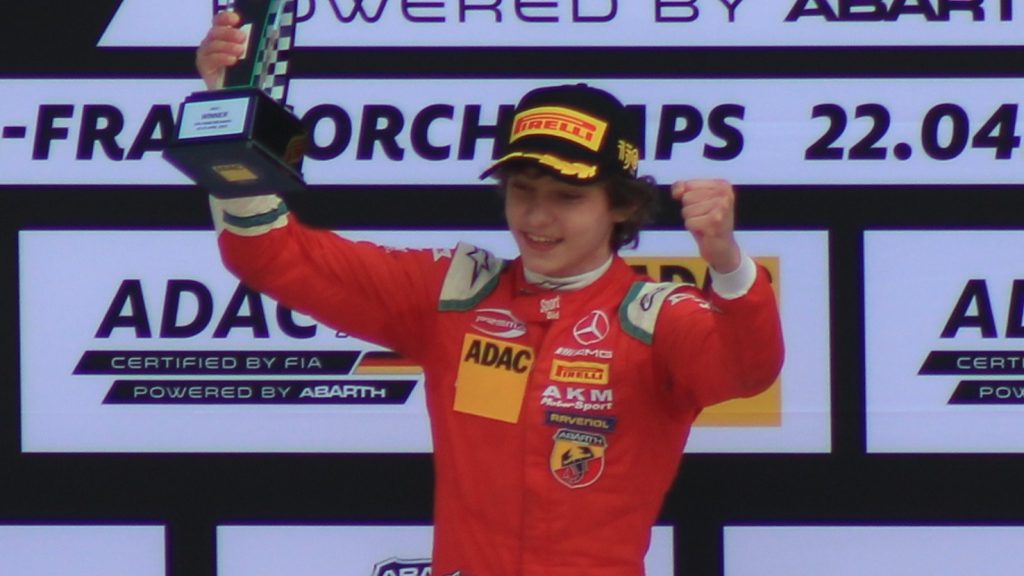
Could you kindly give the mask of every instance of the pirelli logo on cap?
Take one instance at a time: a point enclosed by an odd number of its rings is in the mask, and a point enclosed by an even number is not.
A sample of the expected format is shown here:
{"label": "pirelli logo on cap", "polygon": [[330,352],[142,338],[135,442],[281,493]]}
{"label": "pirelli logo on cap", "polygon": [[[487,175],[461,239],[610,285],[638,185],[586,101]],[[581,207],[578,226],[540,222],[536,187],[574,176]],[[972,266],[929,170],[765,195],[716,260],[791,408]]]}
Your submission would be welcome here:
{"label": "pirelli logo on cap", "polygon": [[515,142],[518,138],[535,135],[547,135],[570,141],[596,152],[600,149],[607,127],[607,122],[569,108],[550,106],[529,109],[517,114],[514,120],[510,141]]}
{"label": "pirelli logo on cap", "polygon": [[609,365],[600,363],[584,362],[571,362],[555,359],[552,365],[550,376],[552,380],[559,382],[604,385],[609,382]]}

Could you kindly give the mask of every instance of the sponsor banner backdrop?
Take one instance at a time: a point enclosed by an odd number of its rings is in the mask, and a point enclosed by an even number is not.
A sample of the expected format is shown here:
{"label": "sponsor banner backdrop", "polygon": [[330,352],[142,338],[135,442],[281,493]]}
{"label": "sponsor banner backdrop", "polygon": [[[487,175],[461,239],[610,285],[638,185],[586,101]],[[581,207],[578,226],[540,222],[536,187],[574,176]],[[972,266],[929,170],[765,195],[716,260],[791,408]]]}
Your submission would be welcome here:
{"label": "sponsor banner backdrop", "polygon": [[1024,526],[819,526],[725,526],[724,531],[724,576],[791,576],[795,574],[812,574],[818,576],[904,576],[910,574],[936,576],[1005,576],[1024,573],[1024,557],[1006,552],[1024,547]]}
{"label": "sponsor banner backdrop", "polygon": [[0,80],[0,90],[5,93],[4,105],[0,110],[0,184],[46,184],[69,185],[107,184],[191,184],[190,180],[162,159],[161,152],[173,134],[179,103],[192,92],[203,88],[202,81],[180,80],[125,80],[75,78],[72,91],[67,80]]}
{"label": "sponsor banner backdrop", "polygon": [[[876,45],[1018,45],[1022,0],[919,0],[913,3],[891,0],[782,0],[751,2],[736,0],[437,0],[299,0],[298,47],[457,46],[785,46]],[[173,5],[149,0],[123,0],[100,41],[99,46],[196,46],[204,34],[211,15],[211,0],[180,0]],[[856,26],[856,34],[844,34]]]}
{"label": "sponsor banner backdrop", "polygon": [[1024,451],[1024,354],[1020,349],[1024,330],[1024,280],[1007,256],[1024,251],[1024,233],[1017,231],[870,231],[865,233],[866,359],[867,445],[869,452],[978,453],[1018,453]]}
{"label": "sponsor banner backdrop", "polygon": [[164,528],[159,526],[88,526],[0,525],[0,574],[7,576],[36,576],[49,575],[72,576],[165,576],[166,570]]}
{"label": "sponsor banner backdrop", "polygon": [[[213,232],[135,231],[24,231],[19,234],[20,250],[23,451],[37,452],[430,452],[431,448],[420,367],[381,348],[333,331],[242,287],[221,265]],[[743,232],[744,247],[771,270],[780,299],[789,356],[779,381],[762,396],[718,405],[704,413],[690,437],[690,452],[828,452],[830,439],[827,282],[827,235],[822,232]],[[706,267],[695,258],[693,242],[681,232],[646,232],[639,249],[623,255],[659,279],[703,278]],[[516,252],[507,232],[374,231],[345,234],[352,238],[405,247],[451,247],[464,237],[507,258]]]}
{"label": "sponsor banner backdrop", "polygon": [[[741,184],[1002,184],[1018,182],[1022,158],[1020,101],[1024,80],[991,78],[947,79],[601,79],[587,82],[612,91],[646,121],[642,171],[665,183],[684,177],[722,176]],[[518,98],[530,89],[552,83],[549,79],[294,79],[290,88],[290,104],[314,130],[304,170],[310,185],[471,185],[500,152],[494,148],[497,125],[513,121],[511,111]],[[0,184],[189,184],[188,180],[163,160],[160,152],[169,140],[182,98],[203,85],[197,80],[76,80],[76,90],[69,93],[63,80],[0,80],[0,89],[8,96],[0,116]],[[587,128],[562,123],[557,128],[583,133]]]}
{"label": "sponsor banner backdrop", "polygon": [[[432,546],[432,528],[428,526],[218,526],[217,531],[217,576],[327,576],[350,575],[381,576],[429,576]],[[646,573],[650,576],[672,576],[674,572],[673,543],[673,527],[657,526],[652,529],[651,544],[645,560]]]}

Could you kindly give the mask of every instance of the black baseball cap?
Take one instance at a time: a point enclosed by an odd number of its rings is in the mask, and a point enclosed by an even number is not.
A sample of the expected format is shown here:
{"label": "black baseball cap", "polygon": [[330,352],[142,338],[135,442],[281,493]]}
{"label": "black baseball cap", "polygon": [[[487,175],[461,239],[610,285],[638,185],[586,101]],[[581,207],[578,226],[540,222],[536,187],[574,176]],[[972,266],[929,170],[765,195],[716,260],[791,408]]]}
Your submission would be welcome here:
{"label": "black baseball cap", "polygon": [[527,93],[515,108],[513,120],[507,132],[503,136],[507,153],[481,174],[480,179],[487,178],[504,166],[518,162],[534,162],[566,180],[586,183],[618,174],[636,179],[639,159],[638,136],[640,131],[634,119],[619,100],[606,91],[583,84],[573,84],[538,88]]}

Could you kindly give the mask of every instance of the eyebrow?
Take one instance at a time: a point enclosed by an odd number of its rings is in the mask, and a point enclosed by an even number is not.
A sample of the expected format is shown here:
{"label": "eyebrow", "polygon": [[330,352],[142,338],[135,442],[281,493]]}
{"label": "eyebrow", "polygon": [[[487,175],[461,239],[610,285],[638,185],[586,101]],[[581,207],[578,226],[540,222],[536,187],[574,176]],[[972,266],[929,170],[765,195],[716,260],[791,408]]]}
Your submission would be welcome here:
{"label": "eyebrow", "polygon": [[513,185],[521,189],[536,190],[537,186],[532,179],[521,176],[514,176],[509,178],[508,183],[509,185]]}

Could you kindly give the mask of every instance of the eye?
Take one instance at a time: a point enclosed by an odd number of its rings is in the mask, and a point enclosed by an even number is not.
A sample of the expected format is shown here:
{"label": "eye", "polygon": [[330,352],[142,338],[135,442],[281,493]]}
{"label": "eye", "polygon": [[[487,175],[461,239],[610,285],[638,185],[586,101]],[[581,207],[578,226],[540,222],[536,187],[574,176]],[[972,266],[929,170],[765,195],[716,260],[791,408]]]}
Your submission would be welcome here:
{"label": "eye", "polygon": [[514,192],[522,194],[528,192],[532,189],[527,182],[517,178],[513,178],[508,181],[506,190],[509,192]]}

